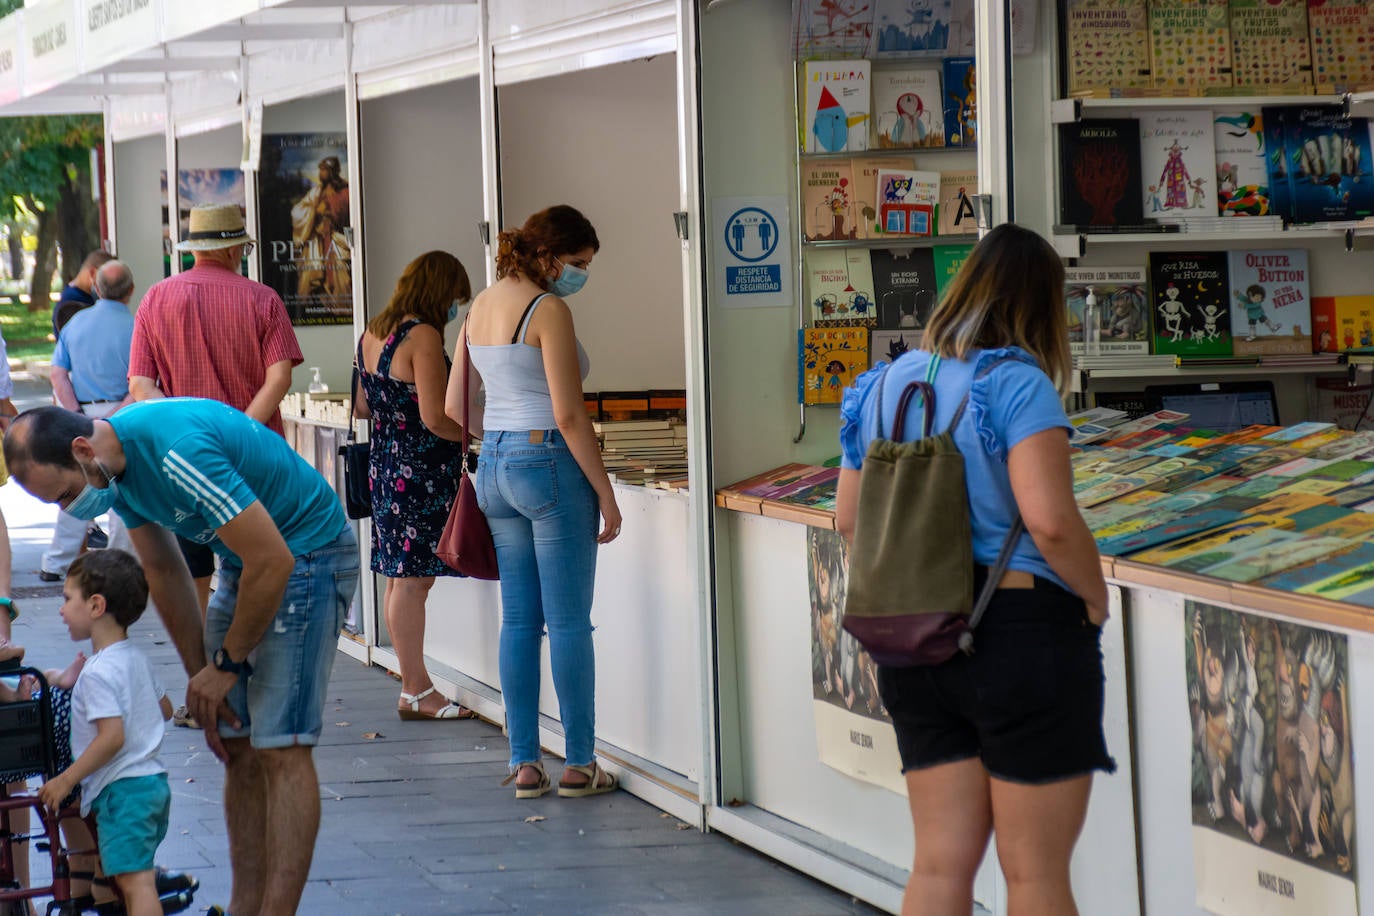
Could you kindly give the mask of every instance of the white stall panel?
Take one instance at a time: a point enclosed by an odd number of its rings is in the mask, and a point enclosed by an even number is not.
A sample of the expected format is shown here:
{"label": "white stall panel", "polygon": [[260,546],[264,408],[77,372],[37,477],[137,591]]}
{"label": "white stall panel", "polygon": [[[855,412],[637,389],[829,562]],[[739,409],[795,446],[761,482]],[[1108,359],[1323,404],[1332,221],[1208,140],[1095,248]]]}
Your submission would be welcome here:
{"label": "white stall panel", "polygon": [[259,0],[216,0],[212,3],[206,2],[189,2],[185,0],[164,0],[164,39],[170,41],[189,36],[256,11],[259,7]]}
{"label": "white stall panel", "polygon": [[162,134],[114,143],[115,218],[118,245],[117,256],[130,266],[136,286],[132,305],[136,307],[149,286],[163,278],[162,220],[160,174],[165,168],[165,143]]}
{"label": "white stall panel", "polygon": [[28,6],[22,11],[25,36],[23,74],[25,95],[33,95],[76,76],[79,70],[76,7],[74,0],[52,0],[52,2]]}
{"label": "white stall panel", "polygon": [[81,7],[81,26],[84,30],[83,48],[81,64],[83,71],[90,72],[111,62],[137,53],[159,44],[157,8],[151,0],[83,0]]}
{"label": "white stall panel", "polygon": [[24,56],[21,40],[20,16],[11,15],[0,20],[0,106],[9,104],[18,100],[22,95],[21,61]]}
{"label": "white stall panel", "polygon": [[[390,15],[370,18],[356,24],[353,35],[353,65],[362,83],[369,82],[375,72],[402,64],[418,62],[462,48],[475,49],[478,38],[479,9],[477,4],[467,5],[442,4],[430,6],[420,6]],[[474,55],[471,59],[472,73],[477,69]]]}

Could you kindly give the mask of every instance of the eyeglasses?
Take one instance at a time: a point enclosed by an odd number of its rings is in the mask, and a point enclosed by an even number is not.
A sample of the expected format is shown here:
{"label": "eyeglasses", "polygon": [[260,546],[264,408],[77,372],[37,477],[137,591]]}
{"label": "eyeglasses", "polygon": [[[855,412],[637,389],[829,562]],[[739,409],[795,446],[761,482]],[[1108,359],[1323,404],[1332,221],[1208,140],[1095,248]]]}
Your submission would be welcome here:
{"label": "eyeglasses", "polygon": [[255,243],[251,241],[244,243],[242,257],[250,257],[255,249]]}

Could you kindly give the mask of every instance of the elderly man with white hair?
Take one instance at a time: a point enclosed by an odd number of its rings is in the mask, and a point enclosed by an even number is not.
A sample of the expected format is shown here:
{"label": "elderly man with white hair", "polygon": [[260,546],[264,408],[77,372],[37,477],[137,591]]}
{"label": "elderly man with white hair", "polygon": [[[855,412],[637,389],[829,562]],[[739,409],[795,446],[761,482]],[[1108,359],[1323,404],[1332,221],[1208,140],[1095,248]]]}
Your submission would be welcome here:
{"label": "elderly man with white hair", "polygon": [[[120,260],[109,260],[96,269],[92,286],[97,299],[94,305],[77,312],[62,328],[54,351],[51,381],[58,405],[94,418],[107,416],[133,400],[129,394],[128,374],[134,319],[127,306],[135,288],[131,269]],[[43,581],[60,581],[80,550],[90,524],[60,510],[49,549],[43,554],[39,575]],[[110,545],[129,549],[128,539],[118,518],[110,514]]]}

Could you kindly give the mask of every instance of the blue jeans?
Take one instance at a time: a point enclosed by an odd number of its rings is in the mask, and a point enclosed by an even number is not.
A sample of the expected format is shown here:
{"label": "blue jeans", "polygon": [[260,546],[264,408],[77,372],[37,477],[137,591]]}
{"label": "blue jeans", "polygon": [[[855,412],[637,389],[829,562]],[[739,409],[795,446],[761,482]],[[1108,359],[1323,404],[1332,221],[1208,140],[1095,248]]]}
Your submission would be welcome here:
{"label": "blue jeans", "polygon": [[544,431],[542,442],[531,442],[530,432],[487,431],[475,479],[476,495],[490,526],[498,560],[503,611],[499,651],[500,680],[505,706],[512,767],[539,760],[538,710],[540,682],[540,638],[547,624],[553,677],[566,741],[566,760],[569,765],[589,766],[594,760],[594,699],[595,665],[590,617],[596,560],[599,505],[595,493],[558,431]]}
{"label": "blue jeans", "polygon": [[[225,737],[250,737],[253,748],[264,749],[317,745],[322,729],[322,713],[340,632],[356,591],[359,575],[358,545],[351,529],[345,525],[334,542],[297,558],[279,609],[260,642],[247,657],[253,668],[251,675],[241,675],[225,699],[244,725],[240,730],[221,722],[218,732]],[[220,647],[233,619],[242,569],[235,561],[221,563],[219,585],[208,607],[205,646],[208,658]]]}

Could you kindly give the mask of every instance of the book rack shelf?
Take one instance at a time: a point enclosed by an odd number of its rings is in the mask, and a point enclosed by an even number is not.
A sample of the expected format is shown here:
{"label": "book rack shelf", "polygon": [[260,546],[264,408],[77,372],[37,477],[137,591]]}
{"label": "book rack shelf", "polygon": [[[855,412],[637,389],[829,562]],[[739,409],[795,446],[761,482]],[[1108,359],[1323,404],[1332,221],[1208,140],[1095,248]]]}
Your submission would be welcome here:
{"label": "book rack shelf", "polygon": [[1055,233],[1051,240],[1061,257],[1076,258],[1085,256],[1090,245],[1144,244],[1165,246],[1174,245],[1194,247],[1198,244],[1278,240],[1299,244],[1307,240],[1332,239],[1343,239],[1346,251],[1356,251],[1356,240],[1374,238],[1374,223],[1364,221],[1358,224],[1342,223],[1319,223],[1296,225],[1270,231],[1250,231],[1246,230],[1226,231],[1205,230],[1172,232],[1070,233]]}
{"label": "book rack shelf", "polygon": [[1292,94],[1259,96],[1148,96],[1107,98],[1075,97],[1052,100],[1050,109],[1051,124],[1073,123],[1088,115],[1109,116],[1136,110],[1206,109],[1213,108],[1256,108],[1266,106],[1296,106],[1318,104],[1357,104],[1357,98],[1374,104],[1374,92],[1357,94],[1301,95]]}

